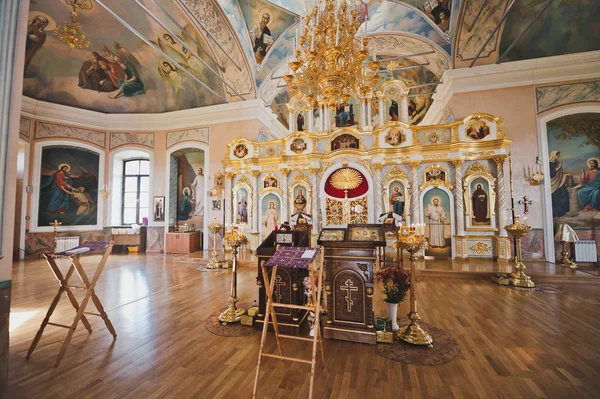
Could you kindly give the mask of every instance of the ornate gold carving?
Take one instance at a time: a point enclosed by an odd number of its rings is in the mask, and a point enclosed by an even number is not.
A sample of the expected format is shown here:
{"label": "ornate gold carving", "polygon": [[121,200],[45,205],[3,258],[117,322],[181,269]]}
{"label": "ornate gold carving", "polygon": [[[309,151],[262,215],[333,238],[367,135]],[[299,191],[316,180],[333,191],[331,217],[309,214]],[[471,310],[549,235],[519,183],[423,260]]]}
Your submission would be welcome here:
{"label": "ornate gold carving", "polygon": [[395,157],[386,157],[383,159],[385,163],[399,163],[399,162],[408,160],[412,157],[408,156],[397,156]]}
{"label": "ornate gold carving", "polygon": [[467,157],[486,156],[495,154],[495,151],[491,150],[489,151],[476,151],[466,152],[462,154],[463,156]]}
{"label": "ornate gold carving", "polygon": [[484,254],[489,252],[492,248],[492,247],[487,244],[483,242],[478,242],[470,246],[470,249],[474,252],[475,252],[479,254]]}
{"label": "ornate gold carving", "polygon": [[251,186],[251,183],[247,176],[243,176],[237,180],[236,185],[248,184],[246,185]]}
{"label": "ornate gold carving", "polygon": [[383,164],[379,163],[375,163],[374,165],[373,163],[373,167],[378,173],[381,172],[382,168],[383,168]]}
{"label": "ornate gold carving", "polygon": [[363,179],[360,173],[353,169],[347,168],[343,168],[336,171],[333,175],[331,179],[331,183],[334,188],[341,190],[349,190],[353,189],[357,187],[361,184]]}
{"label": "ornate gold carving", "polygon": [[485,166],[478,162],[476,162],[473,164],[467,169],[466,174],[467,176],[471,174],[478,173],[489,174],[489,171]]}
{"label": "ornate gold carving", "polygon": [[408,178],[405,172],[399,168],[395,167],[389,171],[386,176],[386,183],[388,180],[395,179],[399,179],[397,178],[404,179],[408,179]]}
{"label": "ornate gold carving", "polygon": [[373,165],[370,161],[366,160],[360,160],[358,163],[364,166],[370,173],[372,177],[374,174],[373,169]]}
{"label": "ornate gold carving", "polygon": [[430,160],[437,160],[449,158],[447,153],[441,153],[439,154],[425,154],[423,155],[423,159]]}
{"label": "ornate gold carving", "polygon": [[453,160],[452,162],[455,168],[457,169],[461,168],[461,167],[463,163],[463,161],[461,160]]}
{"label": "ornate gold carving", "polygon": [[447,169],[443,167],[439,164],[434,164],[427,167],[423,172],[423,182],[419,188],[421,190],[429,186],[437,187],[441,185],[445,186],[452,191],[453,187],[448,180],[449,177]]}
{"label": "ornate gold carving", "polygon": [[300,183],[309,183],[309,178],[303,173],[298,173],[294,178],[292,182],[291,186],[294,186]]}
{"label": "ornate gold carving", "polygon": [[274,193],[276,193],[283,197],[283,193],[281,189],[274,187],[266,187],[268,188],[264,188],[259,192],[259,196],[262,197],[267,194]]}
{"label": "ornate gold carving", "polygon": [[504,164],[506,157],[507,156],[500,156],[493,159],[496,164],[498,167]]}
{"label": "ornate gold carving", "polygon": [[420,163],[421,162],[415,161],[411,162],[409,162],[409,164],[410,168],[414,170],[417,169]]}
{"label": "ornate gold carving", "polygon": [[252,170],[251,173],[254,179],[255,177],[255,179],[260,175],[261,171],[259,170]]}

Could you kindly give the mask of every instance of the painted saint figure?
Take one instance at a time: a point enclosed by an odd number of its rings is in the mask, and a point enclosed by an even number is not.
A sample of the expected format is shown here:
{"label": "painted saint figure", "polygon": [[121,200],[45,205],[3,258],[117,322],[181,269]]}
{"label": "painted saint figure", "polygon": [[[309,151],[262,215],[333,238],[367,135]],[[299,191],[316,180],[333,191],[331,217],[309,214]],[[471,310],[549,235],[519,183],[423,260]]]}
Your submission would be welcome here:
{"label": "painted saint figure", "polygon": [[304,118],[302,112],[300,112],[297,117],[297,130],[299,131],[303,131],[304,122]]}
{"label": "painted saint figure", "polygon": [[78,207],[76,214],[79,215],[91,215],[95,210],[95,205],[91,196],[86,192],[84,187],[79,187],[77,188],[73,188],[71,193],[73,201]]}
{"label": "painted saint figure", "polygon": [[392,212],[398,215],[402,216],[404,212],[405,202],[404,196],[402,192],[400,192],[400,187],[395,186],[391,195],[390,196],[390,203]]}
{"label": "painted saint figure", "polygon": [[192,205],[190,195],[190,189],[186,187],[183,190],[183,195],[180,201],[178,209],[178,220],[186,220],[190,219],[190,214],[192,210]]}
{"label": "painted saint figure", "polygon": [[303,190],[299,189],[298,193],[294,201],[295,208],[297,209],[300,214],[304,209],[305,208],[307,203],[306,199],[303,194]]}
{"label": "painted saint figure", "polygon": [[163,201],[164,200],[160,199],[156,202],[155,207],[154,221],[161,221],[165,219],[163,219],[164,209]]}
{"label": "painted saint figure", "polygon": [[238,221],[238,223],[248,223],[248,214],[247,205],[246,192],[245,190],[241,190],[239,191],[240,195],[237,205]]}
{"label": "painted saint figure", "polygon": [[204,195],[204,177],[202,168],[198,168],[197,174],[191,186],[193,198],[195,202],[194,216],[202,216],[204,213],[204,203],[203,199]]}
{"label": "painted saint figure", "polygon": [[582,206],[584,211],[595,210],[600,211],[600,173],[598,173],[599,167],[599,162],[597,158],[591,158],[587,160],[588,167],[588,171],[581,170],[581,174],[580,179],[583,186],[577,193],[578,198]]}
{"label": "painted saint figure", "polygon": [[428,238],[430,247],[435,248],[441,248],[446,246],[444,232],[444,224],[446,220],[446,215],[442,205],[441,207],[439,198],[433,198],[432,203],[434,204],[426,204],[425,213],[426,221],[429,227],[429,236]]}
{"label": "painted saint figure", "polygon": [[146,93],[143,82],[141,81],[137,70],[130,64],[126,64],[119,56],[115,56],[114,59],[119,66],[123,69],[125,76],[119,79],[119,89],[115,95],[110,97],[114,99],[118,98],[122,96],[129,97],[138,95]]}
{"label": "painted saint figure", "polygon": [[27,27],[26,49],[24,71],[26,71],[34,56],[46,41],[46,34],[45,29],[49,23],[48,19],[43,16],[39,15],[30,21]]}
{"label": "painted saint figure", "polygon": [[253,49],[255,56],[257,64],[260,64],[266,55],[269,49],[274,42],[274,39],[268,26],[267,26],[270,21],[270,15],[264,12],[258,25],[256,25],[250,30],[250,34],[253,45]]}
{"label": "painted saint figure", "polygon": [[51,187],[50,198],[46,211],[50,214],[64,214],[68,207],[72,195],[71,191],[73,190],[71,177],[69,173],[70,165],[66,164],[61,164],[48,183],[41,187],[41,190],[49,186]]}
{"label": "painted saint figure", "polygon": [[488,207],[487,194],[483,188],[482,184],[477,184],[476,189],[472,195],[472,205],[474,220],[477,223],[486,223],[488,219],[487,218]]}
{"label": "painted saint figure", "polygon": [[263,239],[267,237],[275,228],[279,223],[277,211],[275,208],[275,201],[269,201],[268,209],[267,209],[263,218],[263,226],[262,231]]}
{"label": "painted saint figure", "polygon": [[389,108],[389,116],[390,116],[392,121],[398,121],[398,117],[399,109],[398,104],[395,100],[391,100],[391,104]]}
{"label": "painted saint figure", "polygon": [[552,209],[553,217],[559,217],[565,215],[569,210],[569,193],[566,184],[566,175],[563,170],[562,164],[559,159],[560,157],[560,151],[552,151],[549,158],[550,180],[550,186],[552,202]]}

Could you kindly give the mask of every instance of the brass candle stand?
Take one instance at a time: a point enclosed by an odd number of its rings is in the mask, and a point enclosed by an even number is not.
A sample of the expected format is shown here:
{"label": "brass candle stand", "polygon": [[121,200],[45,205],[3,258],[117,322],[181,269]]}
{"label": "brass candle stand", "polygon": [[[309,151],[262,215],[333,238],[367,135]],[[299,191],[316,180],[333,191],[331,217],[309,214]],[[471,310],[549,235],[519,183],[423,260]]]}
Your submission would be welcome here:
{"label": "brass candle stand", "polygon": [[236,303],[238,302],[237,293],[237,258],[238,248],[242,245],[246,244],[248,241],[245,235],[241,231],[240,233],[235,225],[231,232],[225,232],[223,241],[225,246],[230,246],[232,249],[232,267],[233,271],[231,289],[231,294],[229,300],[229,305],[227,309],[217,317],[223,324],[239,322],[242,314],[244,314],[244,309],[236,307]]}
{"label": "brass candle stand", "polygon": [[520,223],[520,216],[517,215],[513,224],[504,227],[508,234],[515,238],[516,242],[515,249],[515,266],[516,272],[511,273],[509,281],[511,285],[519,287],[531,288],[535,287],[535,285],[529,276],[524,273],[526,266],[523,264],[521,254],[521,238],[531,231],[531,227]]}
{"label": "brass candle stand", "polygon": [[397,331],[397,338],[405,342],[415,345],[425,345],[429,347],[433,347],[433,339],[430,334],[421,328],[418,323],[420,317],[417,312],[416,285],[416,281],[415,262],[416,258],[415,253],[421,251],[426,241],[424,235],[416,233],[415,226],[399,230],[397,242],[400,248],[409,252],[409,256],[411,270],[410,279],[410,311],[408,315],[411,323],[404,329]]}
{"label": "brass candle stand", "polygon": [[562,265],[565,267],[574,269],[578,269],[579,267],[574,261],[570,259],[568,250],[567,249],[569,242],[565,241],[562,241],[562,249],[561,254],[563,261]]}
{"label": "brass candle stand", "polygon": [[211,261],[207,264],[206,269],[217,269],[221,266],[222,262],[218,258],[218,254],[216,248],[216,238],[218,233],[223,226],[216,221],[216,218],[213,218],[213,222],[208,225],[208,229],[213,233],[213,248]]}

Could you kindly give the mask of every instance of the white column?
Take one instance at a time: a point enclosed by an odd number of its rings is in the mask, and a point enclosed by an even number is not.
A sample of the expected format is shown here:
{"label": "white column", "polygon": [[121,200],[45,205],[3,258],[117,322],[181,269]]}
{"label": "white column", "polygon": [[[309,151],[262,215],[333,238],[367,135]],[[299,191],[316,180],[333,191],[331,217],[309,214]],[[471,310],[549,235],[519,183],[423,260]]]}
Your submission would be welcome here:
{"label": "white column", "polygon": [[410,162],[411,172],[411,214],[410,223],[418,223],[420,219],[419,216],[419,179],[418,172],[419,162]]}
{"label": "white column", "polygon": [[324,115],[325,125],[323,130],[325,130],[330,131],[331,129],[331,112],[330,114],[329,109],[328,105],[323,107]]}
{"label": "white column", "polygon": [[282,174],[283,176],[280,183],[280,187],[282,191],[282,210],[281,221],[289,221],[290,216],[289,203],[288,180],[289,169],[282,169]]}
{"label": "white column", "polygon": [[464,210],[463,187],[463,181],[462,168],[463,160],[452,161],[455,168],[455,181],[454,194],[455,198],[456,218],[456,233],[460,236],[464,235],[464,217],[465,219]]}
{"label": "white column", "polygon": [[365,99],[363,98],[359,98],[360,102],[360,123],[359,130],[363,131],[362,130],[367,126],[366,120]]}
{"label": "white column", "polygon": [[507,236],[507,232],[504,228],[506,224],[506,192],[504,170],[504,165],[506,157],[499,157],[494,159],[497,166],[497,178],[496,183],[497,203],[496,214],[498,218],[498,223],[499,231],[500,236]]}
{"label": "white column", "polygon": [[379,101],[379,126],[383,126],[386,122],[385,102],[384,100],[380,98]]}
{"label": "white column", "polygon": [[261,172],[254,170],[252,172],[252,206],[251,213],[252,211],[251,220],[251,229],[259,232],[258,211],[258,194],[259,188],[258,181],[258,177]]}
{"label": "white column", "polygon": [[314,113],[312,108],[308,111],[308,115],[307,122],[308,120],[307,128],[303,129],[306,131],[314,132],[316,130],[314,126]]}
{"label": "white column", "polygon": [[311,198],[311,209],[313,225],[312,229],[313,233],[319,233],[319,221],[321,216],[319,213],[319,204],[318,202],[320,199],[318,181],[318,175],[319,169],[314,167],[311,171],[311,191],[312,189]]}
{"label": "white column", "polygon": [[225,177],[225,187],[224,191],[225,197],[225,201],[226,223],[232,225],[235,221],[235,210],[233,206],[233,177],[234,175],[228,172]]}
{"label": "white column", "polygon": [[366,115],[367,121],[366,125],[368,126],[372,126],[372,107],[370,106],[371,98],[368,97],[366,100]]}
{"label": "white column", "polygon": [[323,104],[319,104],[321,119],[320,117],[319,131],[321,131],[325,130],[325,110]]}
{"label": "white column", "polygon": [[289,114],[289,132],[291,133],[295,131],[296,129],[296,120],[295,120],[293,112],[290,111]]}
{"label": "white column", "polygon": [[403,122],[408,124],[409,120],[408,109],[408,99],[407,95],[402,96],[401,107],[401,116],[400,120]]}
{"label": "white column", "polygon": [[382,201],[383,197],[382,176],[381,172],[383,167],[383,164],[373,164],[374,168],[375,174],[374,172],[375,195],[375,220],[377,220],[380,214],[382,214],[384,211],[382,207],[384,202]]}

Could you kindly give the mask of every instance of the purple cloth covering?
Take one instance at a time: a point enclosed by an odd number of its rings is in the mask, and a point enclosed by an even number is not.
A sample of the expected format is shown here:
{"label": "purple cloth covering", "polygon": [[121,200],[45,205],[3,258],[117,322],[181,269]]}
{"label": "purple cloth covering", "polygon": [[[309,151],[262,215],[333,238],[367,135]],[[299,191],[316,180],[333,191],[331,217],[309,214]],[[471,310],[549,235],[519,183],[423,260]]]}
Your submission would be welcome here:
{"label": "purple cloth covering", "polygon": [[[296,247],[280,246],[272,257],[266,262],[266,266],[269,267],[276,266],[286,268],[308,268],[309,266],[316,257],[320,250],[319,248],[301,247]],[[315,252],[311,258],[302,258],[302,256],[306,250],[314,250]]]}
{"label": "purple cloth covering", "polygon": [[[69,252],[70,251],[77,248],[88,248],[90,249],[87,253],[96,251],[105,248],[109,246],[110,242],[106,241],[87,241],[74,248],[69,249]],[[60,252],[55,254],[53,255],[66,255],[66,252]]]}

